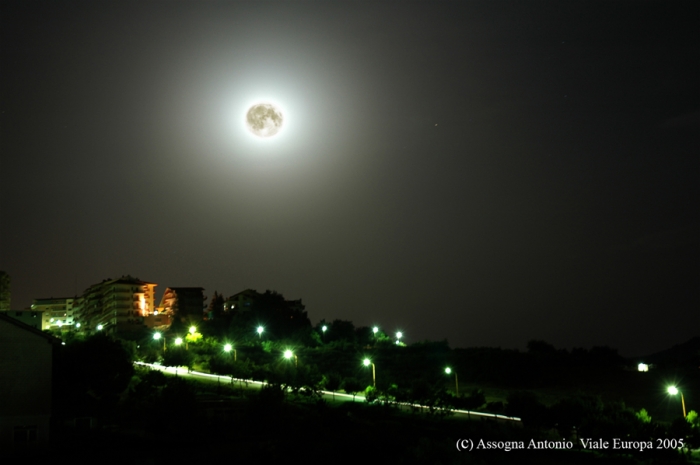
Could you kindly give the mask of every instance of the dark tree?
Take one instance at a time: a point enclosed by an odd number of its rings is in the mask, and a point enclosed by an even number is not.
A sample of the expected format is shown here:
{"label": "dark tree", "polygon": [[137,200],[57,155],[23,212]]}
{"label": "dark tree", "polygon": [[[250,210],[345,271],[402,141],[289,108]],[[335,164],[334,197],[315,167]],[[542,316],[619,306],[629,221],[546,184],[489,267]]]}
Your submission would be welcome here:
{"label": "dark tree", "polygon": [[213,295],[207,308],[207,315],[208,319],[216,321],[221,319],[224,315],[224,303],[225,301],[224,296],[215,291]]}
{"label": "dark tree", "polygon": [[350,321],[335,319],[330,325],[324,336],[325,342],[337,342],[342,341],[350,343],[355,343],[356,339],[354,324]]}
{"label": "dark tree", "polygon": [[57,399],[56,404],[64,408],[73,415],[78,414],[95,414],[108,411],[116,406],[120,396],[130,383],[134,370],[131,358],[121,342],[103,333],[98,333],[82,341],[78,340],[69,345],[63,346],[57,357],[55,372]]}
{"label": "dark tree", "polygon": [[185,366],[191,368],[193,364],[193,353],[181,347],[168,348],[168,349],[165,353],[163,359],[163,365],[173,367]]}
{"label": "dark tree", "polygon": [[250,305],[242,309],[236,309],[233,314],[230,329],[231,335],[238,340],[254,340],[258,338],[255,328],[260,325],[264,328],[263,337],[268,340],[294,339],[307,337],[311,328],[311,324],[301,300],[290,301],[285,299],[281,294],[268,290],[264,293],[256,293],[252,295]]}
{"label": "dark tree", "polygon": [[336,372],[332,372],[324,377],[324,388],[332,392],[333,400],[334,396],[336,390],[340,389],[342,382],[342,377]]}
{"label": "dark tree", "polygon": [[353,395],[353,402],[357,393],[363,390],[363,384],[357,378],[353,377],[348,377],[343,381],[342,385],[342,389],[344,389],[346,393]]}
{"label": "dark tree", "polygon": [[527,391],[519,391],[510,394],[507,399],[507,403],[505,407],[505,415],[521,418],[524,424],[528,426],[543,426],[547,421],[547,407],[539,401],[537,397],[534,393]]}
{"label": "dark tree", "polygon": [[553,355],[557,353],[556,349],[553,345],[541,340],[532,340],[527,343],[527,347],[528,353],[532,354],[549,355]]}

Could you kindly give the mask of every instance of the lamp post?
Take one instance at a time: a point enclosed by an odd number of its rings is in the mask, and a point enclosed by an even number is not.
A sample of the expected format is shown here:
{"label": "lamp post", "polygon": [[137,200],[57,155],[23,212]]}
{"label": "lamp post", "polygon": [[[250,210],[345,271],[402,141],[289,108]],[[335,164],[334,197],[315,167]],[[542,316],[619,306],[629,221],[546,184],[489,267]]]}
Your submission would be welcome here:
{"label": "lamp post", "polygon": [[367,358],[366,357],[363,361],[364,366],[372,366],[373,386],[375,389],[376,387],[376,375],[375,364],[372,362]]}
{"label": "lamp post", "polygon": [[289,350],[285,350],[284,354],[284,358],[290,360],[293,356],[295,360],[295,367],[298,367],[298,359],[297,355],[292,352],[292,351],[288,349]]}
{"label": "lamp post", "polygon": [[167,351],[166,350],[166,338],[162,336],[160,332],[155,332],[153,335],[153,339],[157,341],[161,339],[162,337],[163,341],[163,352]]}
{"label": "lamp post", "polygon": [[257,331],[258,335],[259,333],[259,337],[261,340],[261,336],[264,330],[265,329],[261,326],[258,326]]}
{"label": "lamp post", "polygon": [[188,331],[189,333],[190,334],[186,335],[185,340],[186,350],[188,350],[188,344],[190,339],[192,338],[194,342],[194,338],[193,338],[197,330],[198,329],[194,326],[191,326]]}
{"label": "lamp post", "polygon": [[397,331],[399,332],[396,332],[396,337],[397,339],[396,344],[399,345],[400,343],[400,339],[402,338],[403,334],[401,331]]}
{"label": "lamp post", "polygon": [[232,345],[227,343],[224,347],[224,351],[228,353],[232,350],[234,351],[234,362],[237,361],[237,353],[236,349],[234,349]]}
{"label": "lamp post", "polygon": [[685,406],[683,393],[675,386],[669,386],[667,390],[667,392],[671,395],[677,395],[679,392],[681,395],[681,399],[682,403],[683,415],[685,419],[686,417],[686,408]]}
{"label": "lamp post", "polygon": [[373,335],[376,337],[379,330],[380,329],[376,326],[375,325],[372,329]]}
{"label": "lamp post", "polygon": [[183,341],[183,338],[181,337],[177,337],[175,340],[175,345],[179,346],[182,345]]}
{"label": "lamp post", "polygon": [[[455,372],[455,385],[457,398],[459,396],[458,383],[458,379],[457,372]],[[450,367],[446,367],[445,369],[445,373],[449,375],[450,374],[452,373],[452,369]]]}

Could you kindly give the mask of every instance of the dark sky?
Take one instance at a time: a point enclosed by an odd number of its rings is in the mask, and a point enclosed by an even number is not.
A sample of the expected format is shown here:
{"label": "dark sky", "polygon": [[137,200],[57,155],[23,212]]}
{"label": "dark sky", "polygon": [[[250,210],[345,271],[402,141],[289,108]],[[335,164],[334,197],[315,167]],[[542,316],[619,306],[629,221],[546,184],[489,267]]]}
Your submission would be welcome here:
{"label": "dark sky", "polygon": [[[627,356],[657,351],[698,335],[700,328],[700,26],[699,2],[583,1],[355,2],[0,2],[0,268],[12,276],[12,307],[23,308],[39,297],[72,295],[103,279],[129,274],[160,286],[196,286],[230,295],[247,288],[276,290],[291,299],[303,299],[312,322],[338,318],[405,332],[406,342],[447,339],[452,347],[487,346],[522,349],[530,339],[542,339],[563,348],[609,345]],[[278,138],[259,141],[246,132],[242,118],[249,105],[262,99],[278,103],[287,123]]]}

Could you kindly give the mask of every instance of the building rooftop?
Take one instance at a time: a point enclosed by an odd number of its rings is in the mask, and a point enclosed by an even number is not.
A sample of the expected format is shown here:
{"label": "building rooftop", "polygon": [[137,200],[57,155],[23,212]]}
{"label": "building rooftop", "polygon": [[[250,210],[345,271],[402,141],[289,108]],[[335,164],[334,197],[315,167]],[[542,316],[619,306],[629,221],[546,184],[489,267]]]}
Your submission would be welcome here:
{"label": "building rooftop", "polygon": [[5,314],[5,312],[0,312],[0,321],[5,321],[18,327],[35,334],[46,339],[51,343],[60,344],[62,341],[58,338],[48,333],[28,325]]}

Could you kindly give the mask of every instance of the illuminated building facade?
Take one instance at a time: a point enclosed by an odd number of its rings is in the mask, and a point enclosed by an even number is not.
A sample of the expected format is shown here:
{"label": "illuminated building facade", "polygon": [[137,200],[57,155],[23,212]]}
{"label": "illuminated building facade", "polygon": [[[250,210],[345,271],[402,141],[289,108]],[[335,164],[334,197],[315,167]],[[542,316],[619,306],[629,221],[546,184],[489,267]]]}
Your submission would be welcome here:
{"label": "illuminated building facade", "polygon": [[[31,306],[31,312],[40,312],[42,319],[41,329],[60,330],[65,330],[74,327],[75,321],[75,315],[79,313],[82,299],[77,297],[70,297],[54,298],[47,298],[35,299]],[[26,323],[28,321],[22,320]]]}
{"label": "illuminated building facade", "polygon": [[80,311],[74,321],[81,324],[80,331],[93,332],[100,330],[111,333],[122,334],[137,331],[144,328],[145,318],[154,313],[155,309],[154,303],[155,283],[146,282],[130,276],[123,276],[118,279],[107,279],[88,288],[83,295]]}

